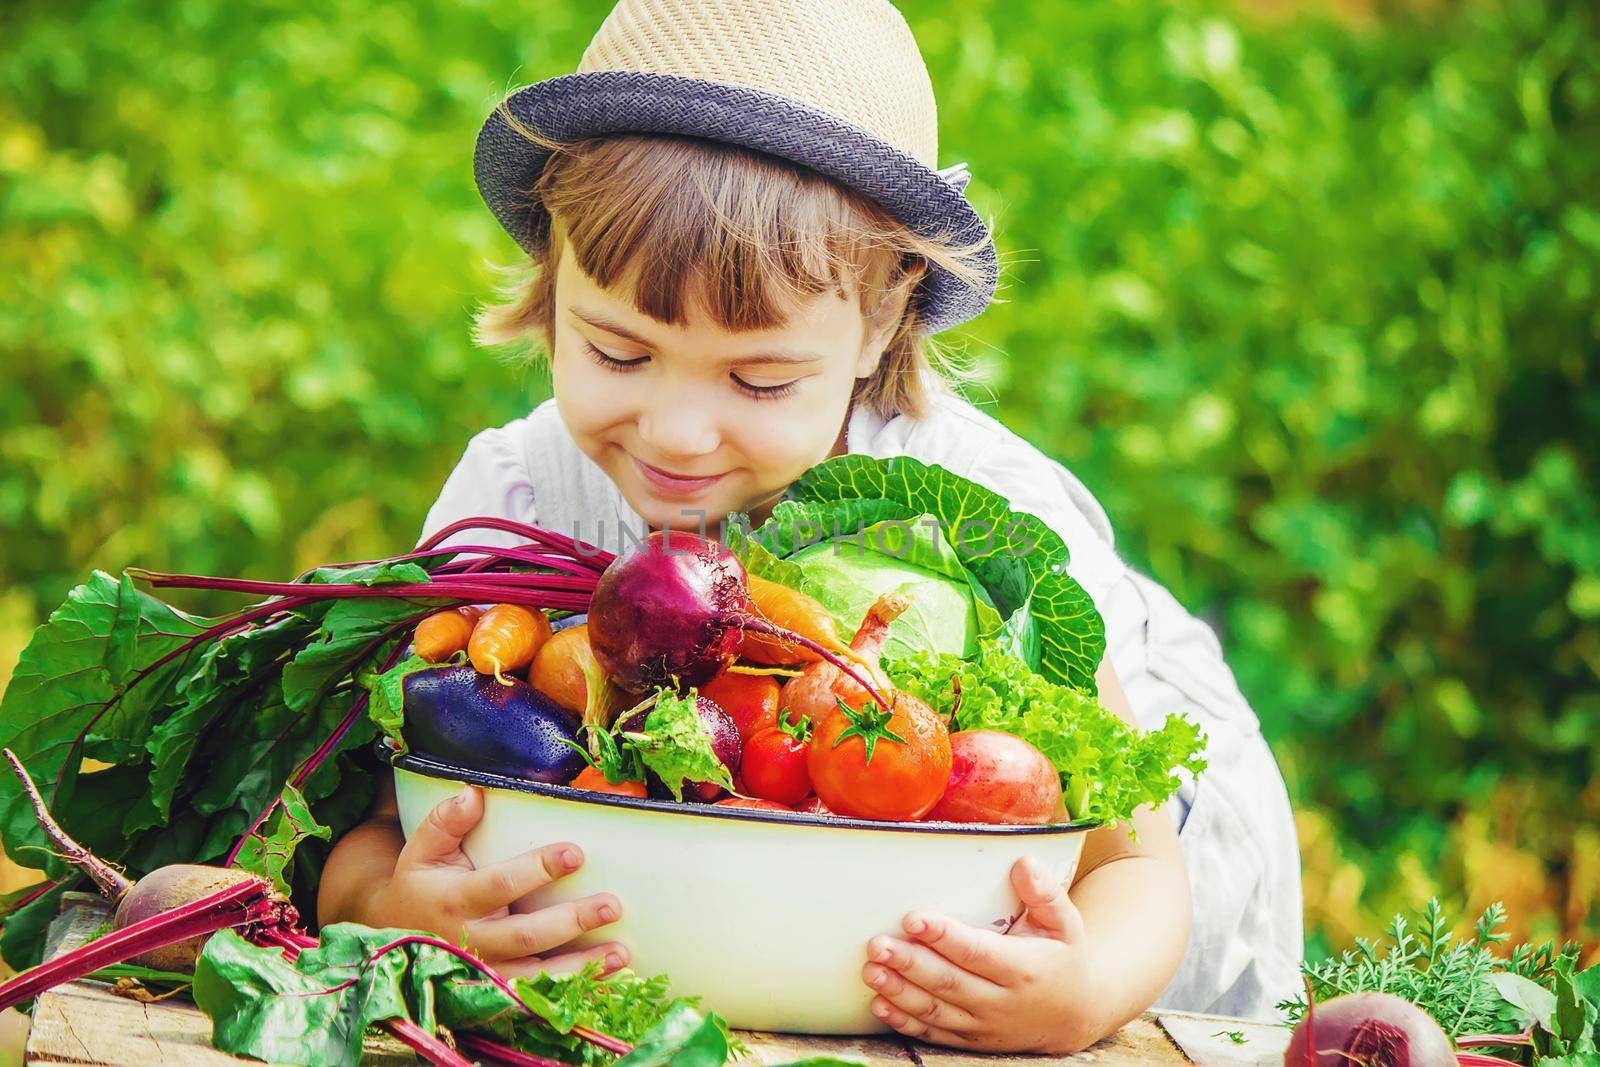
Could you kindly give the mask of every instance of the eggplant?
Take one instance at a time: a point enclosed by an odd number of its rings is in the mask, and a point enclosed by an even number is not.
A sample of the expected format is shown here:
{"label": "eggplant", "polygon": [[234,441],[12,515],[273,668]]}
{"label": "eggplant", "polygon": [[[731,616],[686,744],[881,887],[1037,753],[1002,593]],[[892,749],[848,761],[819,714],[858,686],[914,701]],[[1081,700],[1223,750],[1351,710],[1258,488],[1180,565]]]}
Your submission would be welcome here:
{"label": "eggplant", "polygon": [[580,719],[519,679],[504,684],[467,666],[448,666],[415,671],[403,680],[404,725],[401,732],[408,746],[420,755],[472,769],[552,784],[567,784],[586,764],[576,747]]}

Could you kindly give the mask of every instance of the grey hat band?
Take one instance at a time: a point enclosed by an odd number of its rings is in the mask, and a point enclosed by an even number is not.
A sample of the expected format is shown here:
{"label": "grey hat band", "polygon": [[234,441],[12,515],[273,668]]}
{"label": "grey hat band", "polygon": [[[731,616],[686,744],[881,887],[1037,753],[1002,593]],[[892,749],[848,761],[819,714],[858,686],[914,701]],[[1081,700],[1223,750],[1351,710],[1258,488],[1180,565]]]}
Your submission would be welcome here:
{"label": "grey hat band", "polygon": [[[989,234],[984,222],[962,194],[968,175],[962,163],[939,172],[859,127],[796,100],[758,89],[659,73],[617,70],[580,73],[548,79],[512,93],[505,105],[518,121],[550,138],[563,141],[630,132],[682,134],[731,143],[793,161],[863,193],[916,233],[969,245]],[[474,159],[475,180],[484,199],[507,232],[530,254],[544,247],[550,218],[531,193],[550,153],[518,133],[497,108],[479,132]],[[923,330],[932,334],[970,320],[985,308],[994,294],[999,274],[993,244],[988,243],[974,261],[984,280],[976,289],[934,263],[915,294]]]}

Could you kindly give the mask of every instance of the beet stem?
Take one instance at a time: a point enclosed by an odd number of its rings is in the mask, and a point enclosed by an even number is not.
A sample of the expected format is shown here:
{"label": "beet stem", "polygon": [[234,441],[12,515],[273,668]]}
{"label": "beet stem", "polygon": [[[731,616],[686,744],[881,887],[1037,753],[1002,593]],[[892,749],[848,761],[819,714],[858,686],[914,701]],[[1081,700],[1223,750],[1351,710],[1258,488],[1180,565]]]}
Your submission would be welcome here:
{"label": "beet stem", "polygon": [[760,633],[783,641],[796,643],[820,656],[862,686],[884,711],[892,710],[892,704],[883,698],[876,687],[859,674],[840,657],[822,645],[808,638],[776,626],[764,619],[741,619],[736,625],[744,631]]}
{"label": "beet stem", "polygon": [[1457,1054],[1457,1062],[1460,1067],[1522,1067],[1516,1062],[1492,1055],[1466,1052]]}
{"label": "beet stem", "polygon": [[381,1021],[378,1025],[429,1062],[440,1067],[472,1067],[473,1062],[451,1048],[436,1036],[409,1019],[393,1018]]}
{"label": "beet stem", "polygon": [[233,885],[130,925],[44,962],[0,986],[0,1010],[11,1007],[58,985],[73,981],[101,968],[125,961],[137,955],[220,929],[270,921],[281,916],[283,906],[271,897],[267,883],[254,880]]}
{"label": "beet stem", "polygon": [[615,554],[598,547],[543,528],[496,517],[480,516],[460,520],[445,527],[417,547],[421,550],[435,549],[453,534],[466,530],[493,529],[521,536],[532,542],[541,543],[581,561],[588,561],[595,571],[602,571],[616,558]]}
{"label": "beet stem", "polygon": [[98,887],[105,898],[114,904],[133,886],[132,881],[100,859],[73,839],[54,819],[27,770],[11,749],[5,748],[2,753],[9,763],[32,807],[36,818],[42,830],[58,849],[62,857],[84,872]]}
{"label": "beet stem", "polygon": [[1456,1048],[1467,1048],[1483,1046],[1512,1046],[1532,1044],[1532,1026],[1517,1034],[1479,1034],[1466,1036],[1455,1039]]}
{"label": "beet stem", "polygon": [[571,1067],[563,1062],[536,1056],[472,1033],[457,1033],[456,1038],[457,1044],[465,1050],[514,1067]]}
{"label": "beet stem", "polygon": [[61,885],[61,880],[51,880],[47,879],[33,887],[26,893],[0,908],[0,919],[31,903]]}
{"label": "beet stem", "polygon": [[[426,944],[443,950],[483,973],[486,978],[528,1014],[538,1018],[543,1018],[523,1001],[512,986],[488,964],[471,953],[441,938],[422,934],[409,934],[379,947],[368,958],[368,964],[386,953],[407,944]],[[619,1055],[625,1055],[632,1051],[632,1046],[622,1040],[585,1027],[573,1026],[572,1032],[590,1043]]]}

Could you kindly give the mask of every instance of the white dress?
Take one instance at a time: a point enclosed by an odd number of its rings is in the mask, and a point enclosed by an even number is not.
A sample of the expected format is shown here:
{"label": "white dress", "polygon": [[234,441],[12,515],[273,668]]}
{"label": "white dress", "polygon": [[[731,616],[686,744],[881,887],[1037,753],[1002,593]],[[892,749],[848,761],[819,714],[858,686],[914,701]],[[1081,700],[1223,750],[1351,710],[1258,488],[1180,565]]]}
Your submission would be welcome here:
{"label": "white dress", "polygon": [[[860,407],[851,412],[846,431],[846,451],[882,458],[903,455],[943,467],[1009,498],[1015,509],[1034,514],[1062,536],[1070,552],[1069,572],[1093,598],[1106,624],[1108,653],[1141,727],[1154,728],[1170,713],[1183,712],[1199,723],[1208,738],[1208,767],[1197,782],[1186,781],[1169,807],[1177,829],[1193,892],[1194,924],[1185,959],[1156,1006],[1278,1021],[1272,1005],[1302,989],[1297,972],[1303,955],[1302,903],[1297,839],[1285,785],[1253,713],[1237,686],[1212,629],[1189,613],[1158,583],[1128,567],[1114,551],[1112,527],[1099,503],[1075,476],[969,402],[941,388],[927,417],[883,419]],[[426,519],[424,537],[460,518],[488,514],[541,525],[614,550],[649,531],[606,474],[578,449],[550,400],[524,418],[474,436]],[[516,539],[483,531],[453,542],[503,545]]]}

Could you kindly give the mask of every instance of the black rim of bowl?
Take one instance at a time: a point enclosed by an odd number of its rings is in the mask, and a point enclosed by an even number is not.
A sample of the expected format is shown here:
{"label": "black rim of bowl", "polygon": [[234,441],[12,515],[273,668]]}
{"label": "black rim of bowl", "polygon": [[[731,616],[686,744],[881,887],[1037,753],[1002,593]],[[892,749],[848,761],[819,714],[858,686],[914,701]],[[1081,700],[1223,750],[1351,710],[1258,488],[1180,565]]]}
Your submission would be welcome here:
{"label": "black rim of bowl", "polygon": [[743,820],[804,826],[929,834],[956,834],[968,836],[1039,836],[1086,831],[1102,825],[1098,822],[1085,820],[1046,825],[1012,825],[935,822],[889,822],[747,808],[721,807],[708,803],[643,799],[533,781],[467,768],[411,753],[397,754],[384,738],[376,743],[380,758],[397,768],[432,778],[533,794],[577,803],[699,817]]}

